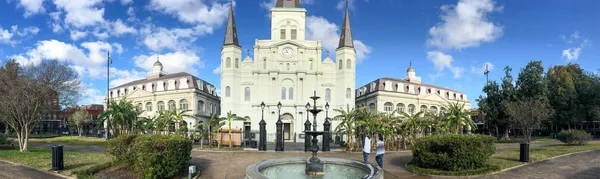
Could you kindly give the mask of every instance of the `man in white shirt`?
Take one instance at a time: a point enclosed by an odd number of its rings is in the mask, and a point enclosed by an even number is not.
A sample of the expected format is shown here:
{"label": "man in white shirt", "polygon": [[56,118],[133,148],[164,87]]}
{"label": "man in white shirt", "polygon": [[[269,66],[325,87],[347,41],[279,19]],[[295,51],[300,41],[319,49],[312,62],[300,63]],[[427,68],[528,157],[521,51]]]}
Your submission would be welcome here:
{"label": "man in white shirt", "polygon": [[363,154],[364,161],[367,165],[368,163],[368,157],[371,149],[370,142],[370,138],[368,132],[365,135],[364,141]]}

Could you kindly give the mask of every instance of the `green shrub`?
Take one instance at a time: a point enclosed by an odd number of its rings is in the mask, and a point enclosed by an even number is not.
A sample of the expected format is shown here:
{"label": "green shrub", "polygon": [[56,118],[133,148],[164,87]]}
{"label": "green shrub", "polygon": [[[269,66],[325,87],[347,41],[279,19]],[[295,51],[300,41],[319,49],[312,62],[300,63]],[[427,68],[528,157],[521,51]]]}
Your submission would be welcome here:
{"label": "green shrub", "polygon": [[[170,178],[178,175],[184,169],[188,166],[188,163],[191,158],[192,142],[180,136],[146,135],[131,135],[127,136],[119,136],[114,143],[109,141],[109,153],[118,158],[119,163],[129,166],[134,171],[138,174],[140,178]],[[122,146],[112,146],[114,145],[124,145]]]}
{"label": "green shrub", "polygon": [[477,169],[485,167],[487,161],[495,152],[495,143],[496,139],[494,137],[482,135],[463,135],[451,134],[449,135],[436,135],[424,137],[417,140],[415,145],[412,150],[413,156],[411,163],[421,168],[435,169],[449,171],[457,171]]}
{"label": "green shrub", "polygon": [[107,152],[112,155],[115,156],[116,161],[118,161],[122,163],[132,164],[135,158],[134,154],[135,152],[133,148],[133,143],[136,137],[138,137],[137,135],[127,134],[125,135],[121,135],[116,138],[112,139],[108,141],[108,145]]}
{"label": "green shrub", "polygon": [[13,143],[8,139],[8,137],[6,135],[2,134],[0,134],[0,145],[9,145]]}
{"label": "green shrub", "polygon": [[588,144],[586,143],[592,139],[592,138],[591,134],[587,133],[586,131],[580,130],[571,130],[569,131],[562,131],[558,134],[556,138],[562,142],[571,145],[583,145]]}

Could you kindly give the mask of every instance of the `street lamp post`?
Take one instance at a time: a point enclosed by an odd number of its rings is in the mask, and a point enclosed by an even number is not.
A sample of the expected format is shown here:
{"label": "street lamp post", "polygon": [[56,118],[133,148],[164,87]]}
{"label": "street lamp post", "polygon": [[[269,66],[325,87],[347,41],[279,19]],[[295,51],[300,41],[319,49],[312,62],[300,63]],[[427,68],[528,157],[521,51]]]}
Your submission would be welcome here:
{"label": "street lamp post", "polygon": [[262,151],[266,151],[266,123],[264,120],[264,112],[265,104],[263,101],[260,105],[262,112],[261,120],[259,123],[260,127],[259,138],[259,150]]}
{"label": "street lamp post", "polygon": [[[309,115],[310,103],[307,103],[306,106],[306,112],[307,110],[306,117],[307,119],[305,123],[304,122],[305,128],[305,132],[308,131],[310,131],[310,128],[311,124],[309,120]],[[311,136],[305,133],[304,138],[305,136],[305,152],[311,151],[310,150],[310,144]]]}
{"label": "street lamp post", "polygon": [[[110,57],[110,53],[108,50],[107,55],[107,106],[105,110],[106,112],[109,108],[110,104],[110,91],[109,87],[110,81],[110,73],[109,68],[110,70],[110,64],[112,64],[112,60]],[[105,139],[108,140],[110,139],[110,116],[107,117],[106,126],[106,132],[105,130],[106,135]]]}
{"label": "street lamp post", "polygon": [[329,121],[328,114],[328,110],[330,106],[329,107],[328,101],[325,106],[326,112],[326,116],[324,124],[323,123],[324,128],[323,141],[323,147],[322,151],[330,151],[329,142],[330,144],[330,130],[331,124]]}
{"label": "street lamp post", "polygon": [[282,151],[284,150],[283,141],[283,131],[282,133],[283,127],[283,123],[281,120],[281,115],[280,113],[282,105],[280,101],[277,105],[278,111],[278,119],[276,123],[276,151]]}

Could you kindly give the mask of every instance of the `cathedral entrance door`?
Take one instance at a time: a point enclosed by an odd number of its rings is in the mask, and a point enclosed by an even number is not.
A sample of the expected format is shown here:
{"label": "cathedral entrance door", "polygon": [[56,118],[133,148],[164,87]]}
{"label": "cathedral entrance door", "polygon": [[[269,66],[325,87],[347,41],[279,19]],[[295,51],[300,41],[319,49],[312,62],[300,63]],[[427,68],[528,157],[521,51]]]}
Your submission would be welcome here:
{"label": "cathedral entrance door", "polygon": [[284,140],[290,140],[291,136],[290,135],[291,132],[290,131],[291,127],[289,126],[292,124],[288,123],[284,123]]}
{"label": "cathedral entrance door", "polygon": [[284,140],[291,140],[292,135],[291,135],[293,131],[291,131],[293,127],[293,123],[292,125],[294,119],[292,115],[288,113],[286,113],[281,116],[281,119],[284,124],[283,125],[283,134]]}

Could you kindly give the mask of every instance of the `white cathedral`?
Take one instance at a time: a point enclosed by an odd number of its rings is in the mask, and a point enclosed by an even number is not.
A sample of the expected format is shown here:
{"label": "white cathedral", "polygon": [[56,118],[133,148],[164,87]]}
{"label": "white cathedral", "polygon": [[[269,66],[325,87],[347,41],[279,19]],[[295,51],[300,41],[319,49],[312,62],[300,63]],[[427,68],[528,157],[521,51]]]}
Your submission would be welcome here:
{"label": "white cathedral", "polygon": [[[348,10],[346,10],[338,48],[335,53],[335,61],[328,56],[322,60],[323,47],[321,41],[305,39],[306,35],[306,10],[300,6],[300,0],[277,0],[275,8],[271,9],[271,39],[263,40],[256,40],[253,50],[254,58],[248,56],[242,59],[242,49],[238,41],[238,37],[232,7],[229,13],[224,42],[221,52],[221,114],[226,115],[229,111],[245,119],[245,121],[236,121],[231,126],[235,128],[244,128],[244,130],[258,131],[262,113],[261,103],[265,102],[264,115],[267,132],[267,141],[271,142],[275,141],[276,123],[279,116],[284,124],[284,141],[293,141],[295,137],[300,142],[304,141],[300,137],[304,128],[303,124],[307,119],[306,103],[314,104],[309,97],[315,93],[322,98],[317,101],[317,106],[324,110],[326,102],[330,105],[327,115],[331,118],[338,115],[332,110],[355,106],[355,72],[356,52],[353,43]],[[327,113],[323,111],[317,117],[318,130],[323,130],[323,123]],[[335,129],[339,122],[332,121],[331,130]],[[309,120],[313,123],[313,117],[310,113]],[[282,105],[279,110],[278,106],[279,101]]]}

